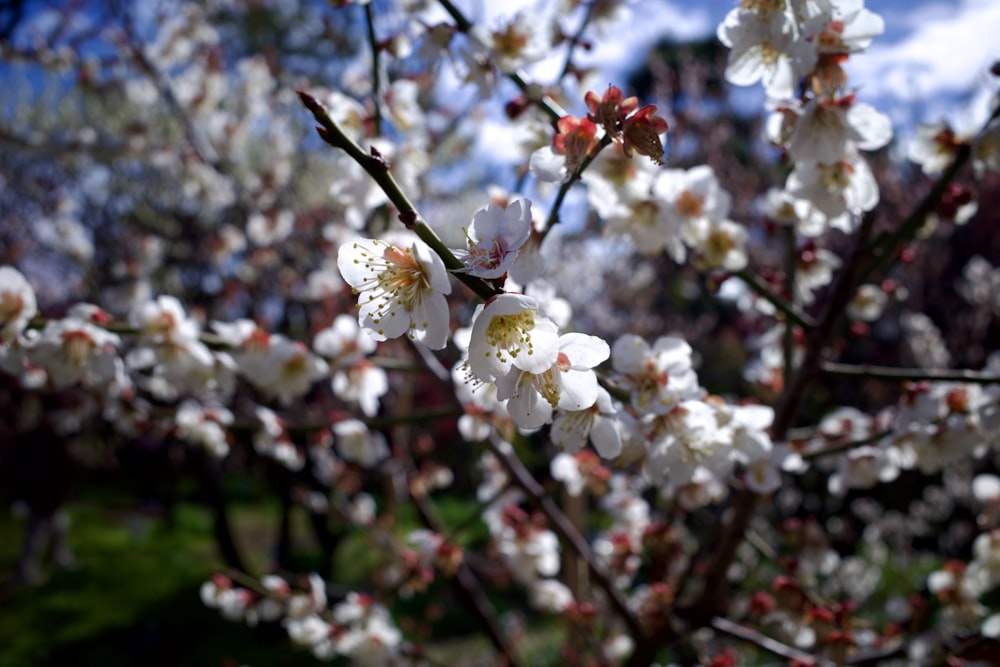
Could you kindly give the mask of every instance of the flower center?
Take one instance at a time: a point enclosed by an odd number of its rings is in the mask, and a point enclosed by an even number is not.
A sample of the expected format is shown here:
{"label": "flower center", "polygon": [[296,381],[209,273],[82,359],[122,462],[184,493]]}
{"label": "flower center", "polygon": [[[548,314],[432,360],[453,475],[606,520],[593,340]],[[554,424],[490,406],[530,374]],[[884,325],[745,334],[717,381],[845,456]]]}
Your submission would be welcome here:
{"label": "flower center", "polygon": [[683,215],[691,218],[700,217],[704,214],[704,199],[699,195],[689,190],[684,190],[678,197],[675,204],[676,210]]}
{"label": "flower center", "polygon": [[62,334],[62,340],[66,360],[72,367],[81,367],[87,362],[96,344],[92,337],[84,331],[67,331]]}
{"label": "flower center", "polygon": [[386,261],[386,268],[378,276],[377,280],[379,285],[393,301],[400,303],[405,309],[410,310],[421,300],[422,291],[430,287],[426,274],[411,250],[403,250],[394,246],[390,246],[385,251],[383,256]]}
{"label": "flower center", "polygon": [[24,300],[20,295],[10,292],[5,292],[0,295],[0,326],[13,320],[22,312],[24,305]]}
{"label": "flower center", "polygon": [[485,336],[487,343],[498,351],[498,360],[503,361],[502,351],[507,351],[512,358],[516,358],[522,347],[527,347],[529,356],[534,351],[530,335],[535,326],[534,310],[526,310],[519,313],[508,315],[496,315],[492,317],[486,329]]}

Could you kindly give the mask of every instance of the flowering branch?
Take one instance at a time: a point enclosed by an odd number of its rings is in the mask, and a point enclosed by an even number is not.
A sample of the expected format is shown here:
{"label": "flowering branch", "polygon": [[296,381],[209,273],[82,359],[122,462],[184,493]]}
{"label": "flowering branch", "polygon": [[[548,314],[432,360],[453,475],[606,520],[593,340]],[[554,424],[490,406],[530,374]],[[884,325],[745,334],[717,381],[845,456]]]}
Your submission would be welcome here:
{"label": "flowering branch", "polygon": [[574,184],[580,180],[583,173],[603,149],[612,143],[612,137],[606,134],[601,140],[587,155],[572,174],[561,184],[546,221],[546,225],[541,233],[543,240],[555,224],[559,223],[559,212],[566,196]]}
{"label": "flowering branch", "polygon": [[[954,158],[919,204],[895,232],[880,237],[873,242],[868,251],[873,258],[870,264],[861,272],[859,282],[863,282],[875,271],[890,265],[896,260],[902,245],[913,238],[941,200],[943,195],[950,184],[972,156],[972,143],[962,143],[956,150]],[[984,124],[984,128],[1000,116],[1000,107],[997,107]]]}
{"label": "flowering branch", "polygon": [[415,232],[441,259],[449,270],[478,296],[485,300],[499,293],[486,282],[463,272],[466,267],[451,251],[422,219],[414,206],[389,172],[386,160],[375,149],[370,156],[356,143],[334,122],[320,102],[304,91],[298,91],[299,96],[303,104],[321,125],[317,130],[324,141],[343,150],[363,168],[380,187],[399,212],[399,217],[405,226]]}
{"label": "flowering branch", "polygon": [[[496,613],[484,591],[482,585],[469,565],[463,561],[458,567],[454,576],[451,580],[459,596],[475,614],[496,649],[504,658],[510,667],[515,667],[519,664],[515,652],[504,635],[501,625],[497,618]],[[417,492],[412,484],[409,487],[409,496],[421,520],[425,527],[440,535],[444,534],[443,528],[436,519],[428,499],[423,493]]]}
{"label": "flowering branch", "polygon": [[[541,109],[555,122],[566,115],[566,111],[548,95],[537,96],[532,93],[530,85],[524,73],[520,71],[507,73],[508,78],[512,81]],[[456,6],[448,0],[439,0],[439,3],[453,19],[461,32],[467,34],[473,29],[473,25]]]}
{"label": "flowering branch", "polygon": [[[521,489],[549,520],[552,530],[559,536],[561,541],[575,552],[586,564],[592,578],[607,596],[608,601],[625,623],[632,637],[637,641],[641,640],[645,633],[639,620],[629,607],[620,590],[616,587],[602,567],[596,560],[590,547],[575,527],[545,490],[525,468],[517,456],[492,440],[488,440],[488,444],[491,451],[501,463],[514,485]],[[664,633],[662,641],[668,641],[672,638]]]}

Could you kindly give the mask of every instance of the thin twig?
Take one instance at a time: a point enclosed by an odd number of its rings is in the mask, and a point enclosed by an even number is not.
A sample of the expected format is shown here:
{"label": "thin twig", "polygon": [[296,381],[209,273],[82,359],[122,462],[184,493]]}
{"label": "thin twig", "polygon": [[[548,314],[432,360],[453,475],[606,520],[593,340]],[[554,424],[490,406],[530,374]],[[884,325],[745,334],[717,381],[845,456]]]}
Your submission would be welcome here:
{"label": "thin twig", "polygon": [[978,384],[987,384],[1000,383],[1000,375],[969,370],[931,369],[889,367],[865,364],[858,365],[830,362],[823,362],[820,370],[825,374],[864,379],[884,380],[898,382],[919,382],[923,381],[938,382],[962,382]]}
{"label": "thin twig", "polygon": [[[646,635],[639,620],[629,607],[625,598],[596,559],[593,552],[588,544],[550,496],[525,467],[513,452],[490,439],[487,445],[503,466],[513,484],[522,490],[547,518],[552,529],[559,537],[563,544],[574,551],[586,564],[592,578],[606,595],[610,604],[625,623],[631,636],[638,642]],[[659,637],[665,642],[673,638],[665,633]]]}
{"label": "thin twig", "polygon": [[751,628],[741,625],[722,617],[714,617],[710,623],[711,627],[721,633],[736,638],[753,645],[767,652],[790,661],[796,660],[806,664],[816,665],[824,667],[833,667],[834,663],[829,660],[803,651],[794,647],[786,645]]}
{"label": "thin twig", "polygon": [[756,294],[770,303],[789,320],[803,329],[810,329],[816,327],[816,322],[808,315],[802,312],[792,304],[773,292],[755,276],[745,269],[733,273],[733,275],[743,281]]}
{"label": "thin twig", "polygon": [[[548,95],[537,97],[532,94],[531,86],[525,74],[521,71],[505,73],[507,77],[512,81],[541,109],[555,122],[567,114],[565,110]],[[468,34],[474,26],[457,7],[448,0],[439,0],[439,3],[452,18],[460,32]]]}

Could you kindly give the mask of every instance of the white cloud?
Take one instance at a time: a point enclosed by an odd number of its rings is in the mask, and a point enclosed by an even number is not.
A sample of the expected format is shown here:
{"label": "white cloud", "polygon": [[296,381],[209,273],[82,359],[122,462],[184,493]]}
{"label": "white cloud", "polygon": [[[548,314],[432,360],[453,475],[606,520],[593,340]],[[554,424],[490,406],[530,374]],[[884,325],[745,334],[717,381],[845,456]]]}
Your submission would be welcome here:
{"label": "white cloud", "polygon": [[[875,40],[868,52],[850,58],[849,69],[852,83],[864,98],[876,100],[876,104],[890,112],[896,121],[909,124],[946,117],[956,122],[973,123],[968,114],[981,115],[983,110],[968,111],[955,109],[955,98],[971,93],[989,80],[983,73],[1000,57],[1000,3],[995,0],[961,0],[954,2],[929,2],[918,8],[884,12],[888,36]],[[875,11],[879,11],[874,2],[869,4]]]}

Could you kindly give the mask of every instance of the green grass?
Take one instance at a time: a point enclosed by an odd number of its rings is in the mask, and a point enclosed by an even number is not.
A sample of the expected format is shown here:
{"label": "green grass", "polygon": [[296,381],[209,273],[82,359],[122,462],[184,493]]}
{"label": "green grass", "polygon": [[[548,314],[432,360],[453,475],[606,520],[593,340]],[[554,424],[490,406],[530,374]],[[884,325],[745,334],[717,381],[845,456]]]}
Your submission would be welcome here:
{"label": "green grass", "polygon": [[[223,620],[217,612],[202,606],[198,593],[201,582],[224,567],[216,555],[209,514],[197,505],[179,505],[174,526],[168,529],[159,518],[91,504],[71,505],[70,541],[78,563],[72,571],[52,571],[43,585],[14,587],[6,576],[0,587],[0,667],[116,665],[314,665],[312,657],[295,651],[280,628],[250,628]],[[25,521],[6,513],[0,519],[0,571],[10,574],[19,552]],[[263,540],[273,522],[266,509],[255,507],[235,512],[235,521],[241,529],[260,527],[243,535],[243,540]],[[248,544],[248,554],[267,551],[255,548]]]}

